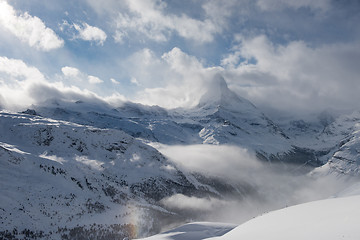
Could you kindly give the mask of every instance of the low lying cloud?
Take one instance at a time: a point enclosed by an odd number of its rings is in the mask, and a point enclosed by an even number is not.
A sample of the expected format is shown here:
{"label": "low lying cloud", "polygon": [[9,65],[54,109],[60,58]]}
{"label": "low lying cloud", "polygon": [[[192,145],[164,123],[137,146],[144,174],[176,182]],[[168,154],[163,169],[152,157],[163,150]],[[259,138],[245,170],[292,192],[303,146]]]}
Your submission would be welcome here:
{"label": "low lying cloud", "polygon": [[256,173],[264,168],[263,164],[257,160],[255,154],[244,148],[224,145],[210,145],[202,144],[200,145],[178,146],[164,146],[159,148],[160,151],[174,161],[178,166],[187,171],[198,172],[215,177],[219,177],[231,180],[249,179],[249,177],[255,177]]}
{"label": "low lying cloud", "polygon": [[169,197],[161,200],[161,203],[167,207],[174,210],[183,210],[192,211],[190,210],[199,211],[212,211],[217,208],[221,207],[226,204],[226,202],[218,199],[212,198],[205,198],[189,197],[182,194],[176,194],[174,195]]}
{"label": "low lying cloud", "polygon": [[64,44],[64,40],[57,36],[55,32],[51,29],[45,26],[45,23],[39,18],[35,16],[32,16],[26,12],[24,13],[18,14],[12,6],[8,4],[6,0],[0,0],[0,26],[8,31],[14,35],[23,42],[27,43],[31,47],[44,51],[48,51],[62,47]]}
{"label": "low lying cloud", "polygon": [[252,190],[247,193],[239,195],[231,195],[220,198],[210,197],[190,197],[179,194],[163,199],[162,204],[170,209],[186,211],[191,212],[192,217],[197,216],[195,220],[208,221],[220,221],[240,223],[265,212],[301,203],[330,197],[340,191],[350,183],[346,180],[331,176],[324,176],[317,178],[291,171],[295,168],[285,163],[278,164],[263,162],[257,160],[254,154],[243,148],[234,146],[199,145],[183,146],[169,146],[161,145],[157,146],[158,150],[167,156],[173,163],[186,172],[199,173],[209,178],[220,179],[224,182],[233,186],[251,186]]}

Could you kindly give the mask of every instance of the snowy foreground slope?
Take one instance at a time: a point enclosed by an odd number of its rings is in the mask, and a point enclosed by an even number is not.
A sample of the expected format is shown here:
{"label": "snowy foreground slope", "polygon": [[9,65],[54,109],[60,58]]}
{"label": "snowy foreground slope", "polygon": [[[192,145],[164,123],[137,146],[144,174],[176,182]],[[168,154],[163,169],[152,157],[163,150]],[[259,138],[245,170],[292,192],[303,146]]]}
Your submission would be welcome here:
{"label": "snowy foreground slope", "polygon": [[341,239],[354,240],[360,239],[360,230],[359,226],[360,216],[360,195],[353,196],[334,198],[302,204],[271,212],[255,218],[235,228],[232,224],[210,223],[196,223],[188,224],[164,233],[144,239],[149,240],[199,240],[203,239],[220,240],[236,240],[245,239],[268,240],[305,240],[310,239],[325,240],[337,240]]}

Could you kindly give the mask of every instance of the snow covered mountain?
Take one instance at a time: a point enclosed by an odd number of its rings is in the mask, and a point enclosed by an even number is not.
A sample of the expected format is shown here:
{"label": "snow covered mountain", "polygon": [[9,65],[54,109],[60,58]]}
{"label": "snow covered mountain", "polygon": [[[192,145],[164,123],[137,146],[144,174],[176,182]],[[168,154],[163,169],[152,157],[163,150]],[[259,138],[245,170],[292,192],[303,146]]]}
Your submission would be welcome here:
{"label": "snow covered mountain", "polygon": [[42,116],[101,128],[119,129],[136,138],[140,138],[148,142],[156,142],[173,145],[178,144],[228,144],[242,146],[258,154],[259,158],[269,161],[284,161],[297,164],[303,164],[317,167],[321,164],[314,153],[306,148],[297,146],[289,138],[284,131],[249,101],[237,95],[229,89],[222,75],[216,75],[212,80],[208,91],[201,99],[196,107],[189,109],[177,109],[169,110],[154,106],[147,106],[126,102],[120,107],[115,109],[104,103],[93,103],[80,101],[70,102],[55,100],[34,106],[31,111]]}
{"label": "snow covered mountain", "polygon": [[[210,90],[201,98],[198,106],[182,114],[202,126],[202,128],[198,134],[203,143],[218,144],[236,144],[269,154],[270,153],[274,154],[287,151],[292,148],[287,140],[288,138],[279,127],[278,127],[249,101],[237,95],[229,89],[224,79],[221,75],[216,75],[213,80]],[[268,144],[264,144],[265,140]]]}
{"label": "snow covered mountain", "polygon": [[156,232],[164,225],[180,220],[181,216],[168,211],[161,206],[159,200],[177,193],[192,196],[219,196],[221,189],[217,189],[216,184],[202,184],[192,175],[182,172],[155,149],[119,130],[98,128],[26,114],[19,114],[0,111],[0,195],[1,209],[0,220],[1,224],[0,237],[35,238],[68,239],[79,238],[109,239],[140,236]]}
{"label": "snow covered mountain", "polygon": [[[17,238],[80,239],[85,238],[100,239],[133,238],[159,232],[164,226],[187,221],[198,216],[195,210],[185,210],[164,204],[164,199],[188,199],[211,204],[215,201],[221,205],[225,200],[242,200],[251,195],[263,196],[271,191],[256,189],[255,180],[258,176],[245,180],[230,182],[226,178],[206,175],[180,167],[151,146],[162,145],[193,145],[198,144],[239,146],[250,152],[264,163],[274,163],[273,168],[281,168],[280,174],[289,171],[299,174],[311,172],[308,176],[317,177],[332,175],[353,178],[359,178],[360,126],[360,112],[355,112],[350,115],[333,118],[327,115],[312,123],[301,120],[293,120],[279,124],[269,118],[250,102],[231,91],[221,75],[215,75],[211,82],[208,91],[200,100],[198,105],[190,109],[181,108],[169,110],[154,106],[146,106],[129,102],[116,109],[104,102],[68,101],[56,99],[34,106],[20,113],[0,111],[0,238]],[[235,226],[224,225],[211,229],[208,233],[225,233]],[[260,165],[262,170],[253,167],[254,173],[263,173],[263,169],[271,168],[272,164]],[[274,180],[265,174],[265,179]]]}
{"label": "snow covered mountain", "polygon": [[319,137],[320,142],[319,146],[329,149],[327,155],[329,159],[326,164],[313,171],[316,174],[326,175],[327,174],[335,174],[344,177],[360,177],[360,112],[356,111],[351,114],[341,116],[332,123],[326,127]]}

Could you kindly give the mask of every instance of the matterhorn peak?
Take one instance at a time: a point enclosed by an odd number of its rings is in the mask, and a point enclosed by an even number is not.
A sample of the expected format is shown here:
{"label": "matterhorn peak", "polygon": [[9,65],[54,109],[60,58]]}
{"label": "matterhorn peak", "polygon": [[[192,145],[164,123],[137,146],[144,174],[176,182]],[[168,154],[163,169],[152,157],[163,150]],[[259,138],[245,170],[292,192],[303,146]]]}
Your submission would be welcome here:
{"label": "matterhorn peak", "polygon": [[247,102],[246,100],[240,97],[235,93],[229,89],[227,84],[224,78],[221,74],[218,73],[214,75],[214,76],[209,82],[207,86],[207,90],[206,92],[201,98],[199,102],[198,107],[211,106],[222,106],[222,107],[238,105],[240,103]]}

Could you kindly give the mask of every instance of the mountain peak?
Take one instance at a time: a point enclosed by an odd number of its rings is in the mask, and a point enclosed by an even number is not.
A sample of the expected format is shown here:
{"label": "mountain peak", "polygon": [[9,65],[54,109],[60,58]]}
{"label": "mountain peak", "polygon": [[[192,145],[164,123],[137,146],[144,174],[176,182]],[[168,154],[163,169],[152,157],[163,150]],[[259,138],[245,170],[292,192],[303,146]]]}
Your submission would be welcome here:
{"label": "mountain peak", "polygon": [[227,84],[225,80],[221,74],[216,74],[213,78],[208,85],[208,89],[206,93],[202,96],[199,102],[198,107],[214,106],[219,106],[226,107],[235,106],[239,104],[248,103],[252,104],[246,100],[240,97],[235,93],[229,89]]}

